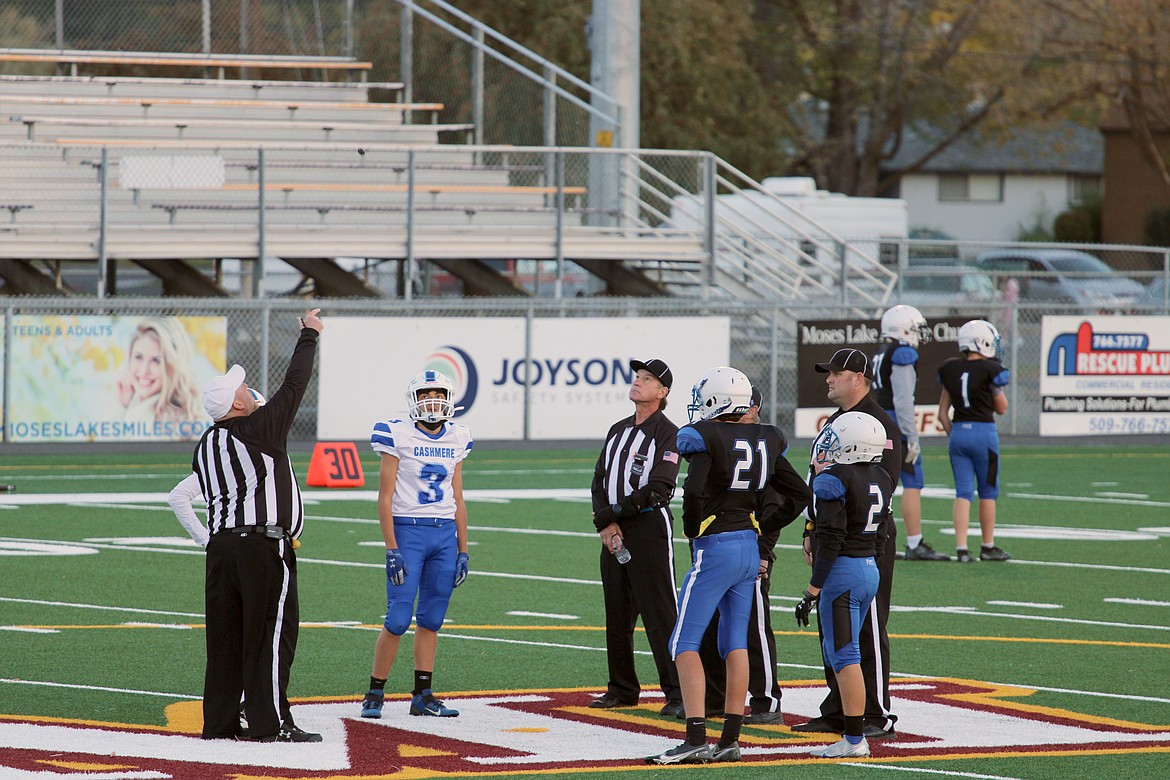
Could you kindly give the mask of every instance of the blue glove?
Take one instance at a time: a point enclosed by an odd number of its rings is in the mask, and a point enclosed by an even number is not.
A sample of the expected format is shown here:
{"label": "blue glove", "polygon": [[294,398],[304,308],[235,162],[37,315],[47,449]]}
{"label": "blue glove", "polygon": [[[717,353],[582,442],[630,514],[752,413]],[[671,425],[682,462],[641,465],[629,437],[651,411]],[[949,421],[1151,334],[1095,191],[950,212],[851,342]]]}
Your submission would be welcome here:
{"label": "blue glove", "polygon": [[398,549],[386,550],[386,567],[387,577],[390,583],[394,585],[399,586],[403,584],[407,572],[404,558]]}
{"label": "blue glove", "polygon": [[454,583],[455,588],[459,587],[465,580],[468,574],[469,568],[469,554],[465,552],[461,552],[457,554],[456,569],[456,573]]}

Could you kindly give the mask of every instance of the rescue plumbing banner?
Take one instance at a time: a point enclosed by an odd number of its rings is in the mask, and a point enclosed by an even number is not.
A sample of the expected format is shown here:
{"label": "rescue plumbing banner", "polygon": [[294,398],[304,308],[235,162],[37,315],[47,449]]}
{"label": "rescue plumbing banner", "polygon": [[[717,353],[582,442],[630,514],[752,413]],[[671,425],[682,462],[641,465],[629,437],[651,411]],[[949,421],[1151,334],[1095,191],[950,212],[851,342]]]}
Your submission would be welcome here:
{"label": "rescue plumbing banner", "polygon": [[405,416],[407,383],[420,371],[432,368],[448,375],[455,382],[456,422],[467,424],[476,440],[513,440],[528,439],[602,439],[613,423],[635,410],[628,397],[632,375],[628,360],[664,359],[671,368],[674,380],[665,414],[678,425],[686,423],[692,385],[707,368],[728,364],[730,352],[730,320],[725,317],[686,318],[682,317],[536,318],[415,318],[342,317],[330,319],[320,355],[318,438],[366,441],[376,421]]}
{"label": "rescue plumbing banner", "polygon": [[1117,434],[1170,433],[1170,317],[1087,317],[1045,316],[1042,321],[1042,341],[1040,434],[1056,436],[1094,434]]}

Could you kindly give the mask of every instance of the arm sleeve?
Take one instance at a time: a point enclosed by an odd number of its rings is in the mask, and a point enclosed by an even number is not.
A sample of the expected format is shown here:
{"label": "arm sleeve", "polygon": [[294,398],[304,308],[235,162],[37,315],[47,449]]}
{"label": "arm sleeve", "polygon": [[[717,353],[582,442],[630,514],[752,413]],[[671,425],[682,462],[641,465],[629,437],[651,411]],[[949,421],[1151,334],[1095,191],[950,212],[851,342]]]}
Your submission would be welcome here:
{"label": "arm sleeve", "polygon": [[899,429],[909,442],[913,443],[919,438],[914,407],[914,395],[917,377],[913,365],[895,365],[891,366],[891,382],[896,416]]}
{"label": "arm sleeve", "polygon": [[176,485],[169,493],[168,501],[176,516],[193,540],[205,549],[209,540],[209,533],[194,511],[192,502],[198,497],[202,497],[199,481],[197,475],[193,473]]}
{"label": "arm sleeve", "polygon": [[699,535],[704,519],[702,515],[703,507],[707,504],[705,490],[707,486],[711,463],[710,455],[706,451],[693,454],[690,458],[686,480],[684,487],[683,507],[684,535],[688,538],[695,538]]}
{"label": "arm sleeve", "polygon": [[779,504],[770,520],[783,528],[789,524],[809,506],[812,495],[808,485],[785,457],[780,456],[774,466],[774,472],[768,484],[779,496]]}
{"label": "arm sleeve", "polygon": [[287,446],[287,437],[309,383],[312,376],[319,334],[316,330],[307,327],[302,329],[288,366],[283,382],[262,407],[252,414],[233,431],[240,438],[258,445],[269,454],[283,453]]}
{"label": "arm sleeve", "polygon": [[816,504],[817,525],[815,534],[814,563],[810,584],[818,588],[822,587],[840,552],[846,535],[847,517],[845,502],[845,489],[839,478],[828,471],[818,474],[814,482],[813,488]]}
{"label": "arm sleeve", "polygon": [[612,437],[608,435],[603,445],[595,466],[591,487],[592,509],[595,512],[608,504],[605,487],[606,453]]}

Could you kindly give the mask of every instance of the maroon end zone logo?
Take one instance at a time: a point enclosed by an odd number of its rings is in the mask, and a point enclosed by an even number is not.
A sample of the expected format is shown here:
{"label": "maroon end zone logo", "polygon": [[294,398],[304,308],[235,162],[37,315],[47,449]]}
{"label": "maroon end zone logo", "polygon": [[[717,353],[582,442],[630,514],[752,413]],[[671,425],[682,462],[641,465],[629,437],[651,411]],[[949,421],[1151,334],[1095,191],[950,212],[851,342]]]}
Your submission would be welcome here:
{"label": "maroon end zone logo", "polygon": [[[408,699],[388,697],[382,720],[361,720],[356,698],[302,701],[293,708],[300,726],[324,734],[323,744],[259,744],[198,739],[199,701],[169,706],[167,728],[158,728],[0,715],[0,776],[61,778],[98,772],[107,780],[165,778],[223,780],[259,777],[302,778],[354,778],[403,773],[409,777],[644,767],[644,757],[667,749],[683,738],[683,723],[656,715],[661,702],[647,698],[641,707],[615,711],[588,709],[593,691],[574,689],[444,695],[446,703],[461,710],[460,718],[408,717]],[[1026,700],[1033,690],[951,679],[903,680],[891,684],[899,717],[897,741],[871,741],[872,762],[1005,754],[1067,755],[1100,752],[1170,751],[1170,728],[1083,715],[1075,712],[1029,705]],[[740,741],[744,762],[778,764],[815,761],[807,751],[836,737],[793,733],[789,727],[814,715],[823,693],[823,683],[787,683],[784,692],[785,725],[745,727]],[[711,739],[717,739],[720,723],[712,720]]]}

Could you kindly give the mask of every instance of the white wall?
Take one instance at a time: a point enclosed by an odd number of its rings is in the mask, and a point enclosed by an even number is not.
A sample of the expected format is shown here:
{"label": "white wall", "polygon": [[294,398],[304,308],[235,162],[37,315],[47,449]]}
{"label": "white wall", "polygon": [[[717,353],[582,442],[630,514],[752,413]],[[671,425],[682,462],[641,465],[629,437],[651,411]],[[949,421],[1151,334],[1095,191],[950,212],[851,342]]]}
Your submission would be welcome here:
{"label": "white wall", "polygon": [[941,231],[957,240],[979,240],[1014,241],[1022,229],[1030,229],[1041,215],[1045,227],[1051,229],[1053,219],[1068,207],[1068,184],[1066,175],[1005,175],[1003,202],[939,202],[938,176],[932,174],[915,174],[902,179],[900,196],[908,204],[910,230],[925,228]]}

